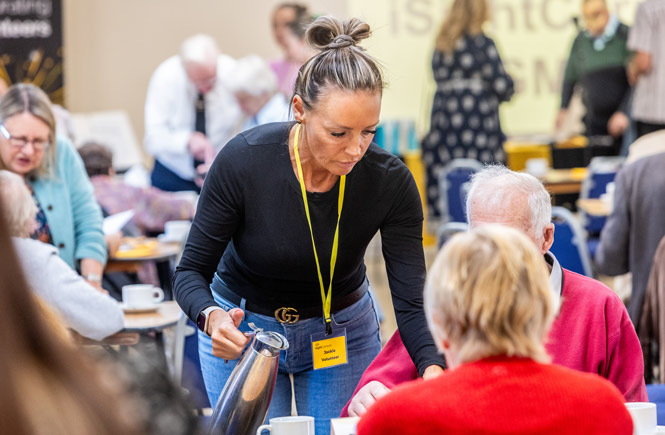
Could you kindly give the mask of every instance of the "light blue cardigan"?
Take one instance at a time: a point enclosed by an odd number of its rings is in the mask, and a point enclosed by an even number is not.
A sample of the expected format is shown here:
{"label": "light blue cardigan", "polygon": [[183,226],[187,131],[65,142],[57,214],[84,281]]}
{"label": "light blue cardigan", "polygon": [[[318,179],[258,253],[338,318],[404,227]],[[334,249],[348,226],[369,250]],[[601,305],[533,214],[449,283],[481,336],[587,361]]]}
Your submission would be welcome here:
{"label": "light blue cardigan", "polygon": [[28,177],[27,181],[33,187],[35,195],[46,216],[54,245],[58,248],[60,257],[75,270],[79,259],[90,258],[106,264],[107,250],[102,226],[103,220],[101,210],[94,197],[93,189],[80,156],[70,142],[62,137],[58,137],[56,143],[56,166],[52,177]]}

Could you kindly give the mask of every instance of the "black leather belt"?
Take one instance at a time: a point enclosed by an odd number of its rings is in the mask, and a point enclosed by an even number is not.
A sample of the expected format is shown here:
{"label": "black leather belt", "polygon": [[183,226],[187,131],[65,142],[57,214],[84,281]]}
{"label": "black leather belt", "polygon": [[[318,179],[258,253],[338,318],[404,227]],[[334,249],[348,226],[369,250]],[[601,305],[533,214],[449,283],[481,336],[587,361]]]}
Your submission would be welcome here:
{"label": "black leather belt", "polygon": [[[306,307],[290,306],[285,305],[281,306],[267,307],[246,300],[245,306],[245,310],[255,313],[268,316],[274,316],[279,322],[290,324],[297,322],[299,320],[323,316],[323,309],[322,305]],[[334,313],[350,306],[357,302],[364,296],[368,289],[367,281],[365,280],[361,286],[349,294],[332,298],[331,312]],[[227,288],[221,286],[214,291],[229,301],[234,304],[240,306],[242,298]]]}

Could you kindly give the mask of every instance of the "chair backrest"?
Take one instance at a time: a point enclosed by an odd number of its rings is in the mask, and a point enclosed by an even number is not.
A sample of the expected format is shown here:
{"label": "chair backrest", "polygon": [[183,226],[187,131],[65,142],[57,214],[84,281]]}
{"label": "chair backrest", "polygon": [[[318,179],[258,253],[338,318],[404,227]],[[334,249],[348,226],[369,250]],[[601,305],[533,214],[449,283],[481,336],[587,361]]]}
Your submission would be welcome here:
{"label": "chair backrest", "polygon": [[553,207],[552,212],[553,222],[555,227],[554,236],[554,242],[551,250],[558,260],[562,267],[577,273],[591,277],[593,276],[590,258],[586,242],[586,237],[580,225],[574,215],[568,210],[562,207]]}
{"label": "chair backrest", "polygon": [[[599,198],[606,192],[608,183],[613,182],[618,171],[625,160],[625,157],[594,157],[591,161],[587,169],[587,175],[581,186],[580,199]],[[606,222],[606,217],[591,216],[583,212],[581,214],[584,225],[584,229],[590,234],[599,234]]]}
{"label": "chair backrest", "polygon": [[591,161],[587,169],[587,175],[582,184],[580,193],[580,197],[584,199],[593,198],[599,198],[606,190],[606,186],[614,180],[616,174],[625,160],[625,157],[594,157]]}
{"label": "chair backrest", "polygon": [[647,395],[650,403],[655,403],[657,406],[657,425],[665,425],[665,384],[646,384]]}
{"label": "chair backrest", "polygon": [[437,247],[440,249],[446,241],[452,237],[455,234],[469,230],[469,225],[465,222],[448,222],[443,224],[438,228],[437,233]]}
{"label": "chair backrest", "polygon": [[471,159],[453,159],[443,170],[439,178],[439,196],[441,215],[444,222],[466,222],[466,193],[468,190],[468,185],[464,185],[469,182],[472,175],[484,167],[479,161]]}

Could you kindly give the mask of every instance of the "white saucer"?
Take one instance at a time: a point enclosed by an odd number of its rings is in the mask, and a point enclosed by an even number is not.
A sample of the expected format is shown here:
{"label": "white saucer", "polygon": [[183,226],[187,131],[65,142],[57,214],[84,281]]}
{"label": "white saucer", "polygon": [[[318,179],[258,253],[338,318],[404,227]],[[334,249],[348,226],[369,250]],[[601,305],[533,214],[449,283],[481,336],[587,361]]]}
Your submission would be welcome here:
{"label": "white saucer", "polygon": [[119,303],[121,307],[125,313],[133,313],[131,314],[146,313],[155,312],[159,309],[159,304],[155,304],[150,306],[139,307],[127,306],[123,303]]}

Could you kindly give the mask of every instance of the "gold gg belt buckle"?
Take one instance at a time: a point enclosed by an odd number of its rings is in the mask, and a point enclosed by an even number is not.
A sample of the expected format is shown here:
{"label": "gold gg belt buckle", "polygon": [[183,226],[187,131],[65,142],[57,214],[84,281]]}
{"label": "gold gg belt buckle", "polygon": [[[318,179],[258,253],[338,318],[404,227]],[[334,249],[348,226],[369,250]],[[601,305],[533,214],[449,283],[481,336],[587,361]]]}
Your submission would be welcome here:
{"label": "gold gg belt buckle", "polygon": [[296,323],[299,319],[299,315],[296,309],[291,307],[282,307],[275,310],[274,315],[277,321],[281,323],[291,324]]}

